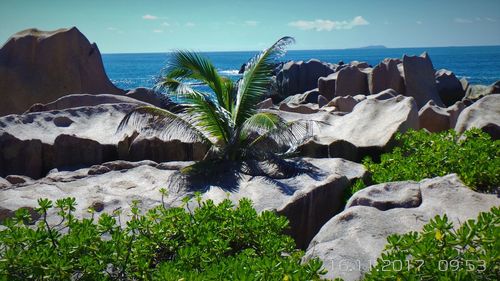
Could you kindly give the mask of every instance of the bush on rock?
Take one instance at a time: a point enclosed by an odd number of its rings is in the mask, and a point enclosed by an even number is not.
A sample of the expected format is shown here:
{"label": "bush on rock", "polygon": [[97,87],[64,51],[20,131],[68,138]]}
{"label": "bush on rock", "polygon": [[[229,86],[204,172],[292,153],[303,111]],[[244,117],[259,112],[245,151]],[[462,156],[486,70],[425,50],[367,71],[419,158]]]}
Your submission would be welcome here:
{"label": "bush on rock", "polygon": [[[47,199],[39,200],[41,219],[35,228],[24,225],[31,217],[25,210],[18,211],[15,218],[5,222],[5,229],[0,232],[0,280],[26,280],[30,279],[59,280],[252,280],[317,280],[322,272],[322,264],[317,258],[302,265],[301,260],[303,253],[296,250],[292,238],[282,233],[288,224],[287,219],[268,211],[257,214],[250,200],[242,199],[236,207],[228,199],[217,205],[210,201],[202,202],[198,195],[197,200],[199,207],[192,211],[187,211],[183,208],[165,208],[161,206],[152,209],[142,216],[135,204],[132,208],[131,220],[123,227],[112,215],[102,214],[99,219],[91,218],[77,219],[71,214],[75,209],[75,198],[56,200],[55,205]],[[57,209],[62,222],[53,227],[46,221],[47,213],[53,208]]]}

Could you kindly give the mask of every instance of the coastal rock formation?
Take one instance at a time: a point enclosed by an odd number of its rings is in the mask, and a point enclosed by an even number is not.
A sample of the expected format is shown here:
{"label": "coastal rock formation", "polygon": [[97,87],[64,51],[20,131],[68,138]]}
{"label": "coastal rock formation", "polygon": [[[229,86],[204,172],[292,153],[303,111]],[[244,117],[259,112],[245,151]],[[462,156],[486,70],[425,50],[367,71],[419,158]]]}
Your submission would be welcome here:
{"label": "coastal rock formation", "polygon": [[36,179],[41,177],[54,168],[71,168],[86,167],[117,159],[128,159],[139,160],[150,159],[159,161],[186,160],[200,159],[206,148],[200,144],[186,143],[176,140],[164,141],[134,137],[127,142],[123,141],[126,135],[133,136],[134,132],[130,129],[125,129],[122,133],[117,133],[118,126],[124,115],[137,106],[147,104],[125,96],[105,95],[70,95],[48,104],[31,108],[33,112],[20,115],[11,115],[0,118],[0,177],[12,174],[26,175]]}
{"label": "coastal rock formation", "polygon": [[318,89],[319,93],[328,99],[330,100],[334,98],[335,97],[336,83],[338,72],[329,75],[325,77],[320,77],[318,80]]}
{"label": "coastal rock formation", "polygon": [[[313,139],[306,143],[302,144],[299,148],[301,155],[312,157],[340,157],[357,162],[367,155],[377,156],[382,152],[388,149],[392,146],[392,140],[397,132],[403,132],[409,129],[419,129],[418,112],[417,107],[413,98],[401,96],[382,100],[372,98],[363,100],[356,105],[351,112],[342,116],[332,114],[322,113],[319,117],[323,125],[316,131]],[[293,121],[296,117],[283,115],[283,117]],[[313,120],[315,117],[308,117]]]}
{"label": "coastal rock formation", "polygon": [[358,67],[354,66],[349,66],[344,68],[338,72],[336,81],[335,86],[335,96],[342,96],[364,94],[368,94],[367,74],[361,71]]}
{"label": "coastal rock formation", "polygon": [[446,108],[442,108],[438,106],[431,100],[422,107],[418,113],[419,117],[420,129],[426,128],[430,132],[439,132],[450,129],[450,114],[446,110]]}
{"label": "coastal rock formation", "polygon": [[[166,206],[180,206],[183,198],[200,189],[196,187],[188,188],[174,179],[179,169],[193,162],[173,162],[157,164],[151,161],[136,163],[115,161],[101,165],[74,171],[54,171],[43,178],[33,182],[16,184],[0,190],[0,208],[12,212],[21,207],[35,207],[38,198],[47,197],[52,200],[67,197],[76,197],[78,205],[74,214],[78,217],[88,217],[87,208],[99,203],[101,212],[111,213],[115,210],[121,210],[120,218],[123,223],[129,220],[130,205],[133,200],[139,200],[139,206],[143,211],[162,203],[159,188],[168,188],[168,195],[163,198]],[[296,240],[299,247],[305,248],[322,225],[342,209],[343,192],[355,179],[365,177],[366,171],[362,165],[341,159],[302,159],[308,167],[308,172],[288,178],[274,179],[261,176],[251,176],[243,175],[239,181],[231,184],[232,188],[228,189],[226,185],[210,185],[201,197],[205,199],[212,199],[217,202],[227,198],[235,202],[244,197],[251,198],[257,211],[276,210],[290,219],[290,233]],[[53,220],[54,213],[50,213],[49,220]],[[231,177],[227,176],[227,182],[232,182]]]}
{"label": "coastal rock formation", "polygon": [[76,27],[64,29],[48,32],[32,29],[25,30],[15,34],[6,42],[0,50],[0,100],[0,116],[15,113],[21,113],[27,110],[33,104],[52,101],[64,95],[81,93],[100,94],[120,94],[124,92],[112,84],[105,73],[99,50],[96,44],[91,44]]}
{"label": "coastal rock formation", "polygon": [[445,69],[440,69],[435,73],[436,81],[436,86],[440,97],[443,102],[445,106],[450,106],[463,99],[465,95],[465,91],[463,90],[462,85],[460,81],[453,72]]}
{"label": "coastal rock formation", "polygon": [[403,56],[404,79],[405,79],[406,91],[405,95],[410,96],[414,98],[419,108],[423,107],[429,100],[434,100],[436,105],[443,107],[444,105],[440,98],[436,87],[434,67],[428,54],[426,52],[420,56]]}
{"label": "coastal rock formation", "polygon": [[[305,258],[319,257],[327,268],[329,272],[324,277],[328,279],[339,277],[347,281],[360,280],[364,273],[368,271],[370,266],[374,264],[387,243],[386,239],[390,234],[421,230],[424,225],[437,215],[446,214],[456,227],[468,219],[476,218],[479,212],[488,211],[491,207],[500,205],[500,199],[493,194],[483,194],[472,191],[461,182],[455,174],[447,176],[424,180],[420,182],[398,182],[381,184],[368,187],[354,194],[347,204],[345,210],[328,221],[310,243]],[[353,270],[345,270],[346,267]],[[360,265],[361,271],[357,270]]]}
{"label": "coastal rock formation", "polygon": [[454,129],[459,133],[462,133],[474,127],[479,128],[491,135],[493,139],[500,139],[500,94],[493,94],[484,97],[462,111],[459,116]]}
{"label": "coastal rock formation", "polygon": [[318,99],[318,98],[320,94],[317,88],[308,91],[302,94],[298,94],[290,96],[284,99],[281,103],[285,103],[294,104],[299,105],[297,104],[317,103]]}
{"label": "coastal rock formation", "polygon": [[332,106],[336,107],[337,111],[346,112],[351,112],[356,105],[367,97],[363,95],[357,95],[353,97],[354,96],[347,95],[349,96],[342,96],[336,97],[331,101],[329,102],[327,106]]}
{"label": "coastal rock formation", "polygon": [[370,94],[376,94],[387,89],[392,89],[399,94],[405,94],[405,87],[404,80],[399,70],[398,65],[402,61],[398,59],[385,59],[373,68],[372,72],[368,76],[368,86]]}
{"label": "coastal rock formation", "polygon": [[145,88],[137,88],[129,91],[125,93],[125,96],[153,105],[157,107],[167,109],[172,106],[173,102],[169,100],[167,96],[151,89]]}
{"label": "coastal rock formation", "polygon": [[492,94],[499,94],[500,92],[500,81],[498,81],[489,86],[483,85],[468,85],[465,96],[465,99],[472,100],[477,100],[485,96]]}
{"label": "coastal rock formation", "polygon": [[276,80],[278,90],[282,96],[286,97],[291,95],[300,94],[318,87],[318,78],[325,77],[334,72],[330,65],[327,64],[314,59],[312,59],[306,62],[301,61],[297,62],[292,61],[284,64],[281,70],[277,73]]}

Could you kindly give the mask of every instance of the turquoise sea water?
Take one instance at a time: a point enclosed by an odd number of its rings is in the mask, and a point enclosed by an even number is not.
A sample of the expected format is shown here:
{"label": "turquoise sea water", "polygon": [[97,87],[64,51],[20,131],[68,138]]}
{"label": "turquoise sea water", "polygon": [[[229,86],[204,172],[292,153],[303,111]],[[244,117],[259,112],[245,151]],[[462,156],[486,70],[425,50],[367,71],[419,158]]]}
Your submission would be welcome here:
{"label": "turquoise sea water", "polygon": [[[300,50],[290,51],[281,60],[308,60],[314,58],[327,62],[336,63],[340,61],[349,62],[354,60],[365,61],[374,66],[385,58],[401,58],[403,54],[418,55],[425,51],[428,52],[436,69],[446,68],[453,71],[459,78],[466,77],[472,84],[490,84],[500,79],[500,46],[482,46],[480,47],[448,47],[414,48],[363,49],[327,50]],[[152,87],[157,77],[168,61],[169,53],[137,53],[135,54],[103,54],[103,60],[107,74],[113,83],[123,89],[130,89],[138,87]],[[240,67],[257,52],[244,52],[209,52],[205,53],[222,73],[233,78],[237,78]]]}

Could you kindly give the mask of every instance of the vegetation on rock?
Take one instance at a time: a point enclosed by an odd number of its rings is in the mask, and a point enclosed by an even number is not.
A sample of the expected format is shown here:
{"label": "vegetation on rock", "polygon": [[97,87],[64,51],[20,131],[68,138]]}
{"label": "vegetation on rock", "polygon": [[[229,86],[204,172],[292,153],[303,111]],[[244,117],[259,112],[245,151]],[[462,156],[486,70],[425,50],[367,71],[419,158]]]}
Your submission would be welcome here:
{"label": "vegetation on rock", "polygon": [[[461,136],[452,130],[439,133],[429,133],[422,130],[418,131],[410,131],[396,136],[397,145],[391,153],[382,154],[379,164],[368,158],[363,161],[371,175],[372,183],[380,183],[396,181],[411,180],[419,181],[425,178],[431,178],[456,173],[465,184],[475,190],[485,192],[493,192],[500,184],[500,140],[494,140],[487,134],[478,129],[471,129]],[[357,189],[362,188],[362,184],[358,183]]]}
{"label": "vegetation on rock", "polygon": [[384,252],[370,272],[366,274],[364,280],[368,281],[393,280],[448,280],[452,281],[485,280],[499,280],[500,276],[500,224],[500,208],[494,207],[488,212],[480,213],[477,220],[469,220],[462,224],[458,229],[454,230],[446,215],[441,217],[437,216],[426,225],[421,232],[411,232],[403,235],[395,234],[388,237],[388,243]]}
{"label": "vegetation on rock", "polygon": [[[167,208],[159,206],[142,215],[135,204],[132,209],[130,221],[123,227],[113,215],[103,214],[98,218],[77,219],[71,214],[75,209],[75,198],[58,199],[55,203],[41,198],[37,211],[43,216],[35,228],[24,224],[31,219],[29,213],[24,209],[17,210],[15,217],[4,222],[5,229],[0,232],[0,280],[274,280],[317,280],[322,272],[322,263],[317,259],[301,264],[303,253],[295,249],[292,238],[282,233],[288,224],[287,219],[267,210],[257,215],[250,200],[242,199],[236,207],[228,199],[216,205],[211,201],[202,202],[198,194],[196,200],[199,206],[193,211],[187,211],[183,208]],[[47,221],[47,213],[55,208],[62,221],[53,227]]]}

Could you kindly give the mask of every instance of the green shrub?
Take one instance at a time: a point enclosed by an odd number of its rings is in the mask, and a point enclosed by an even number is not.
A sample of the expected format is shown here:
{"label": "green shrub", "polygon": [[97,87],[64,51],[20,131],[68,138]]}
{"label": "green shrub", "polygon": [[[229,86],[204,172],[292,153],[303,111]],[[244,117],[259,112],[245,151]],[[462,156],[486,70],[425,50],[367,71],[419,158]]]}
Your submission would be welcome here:
{"label": "green shrub", "polygon": [[382,155],[379,163],[376,163],[369,158],[365,159],[363,163],[371,174],[373,183],[381,183],[394,181],[411,180],[419,181],[423,179],[446,175],[455,172],[465,184],[475,190],[481,191],[492,192],[500,185],[500,140],[495,141],[487,134],[476,128],[465,132],[464,136],[461,138],[452,130],[440,133],[428,133],[424,131],[409,131],[404,134],[397,135],[396,139],[399,144],[393,151]]}
{"label": "green shrub", "polygon": [[[289,225],[287,219],[268,211],[258,214],[253,208],[250,200],[242,199],[236,207],[227,199],[217,205],[210,201],[202,202],[198,194],[197,199],[199,207],[192,211],[187,211],[183,208],[172,208],[156,207],[141,215],[136,203],[132,206],[131,219],[123,228],[112,215],[103,214],[98,218],[77,219],[71,214],[75,209],[75,198],[68,198],[56,201],[55,206],[47,199],[39,200],[39,212],[43,217],[34,228],[23,224],[30,218],[26,210],[19,210],[14,218],[4,222],[5,228],[0,233],[0,280],[197,280],[315,280],[322,274],[322,262],[316,259],[302,265],[303,252],[295,250],[292,238],[283,234],[283,230]],[[51,227],[46,220],[48,210],[57,208],[62,223]]]}
{"label": "green shrub", "polygon": [[443,217],[437,216],[426,225],[421,232],[412,232],[402,235],[395,234],[388,237],[388,244],[384,252],[370,272],[365,275],[364,281],[378,280],[443,280],[457,281],[462,280],[466,281],[473,280],[500,280],[500,210],[497,206],[488,212],[480,213],[477,220],[469,220],[455,230],[445,214]]}

